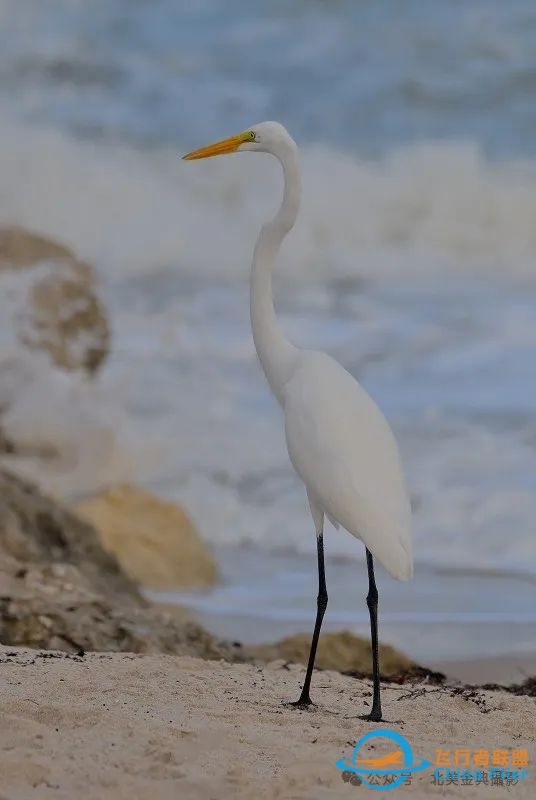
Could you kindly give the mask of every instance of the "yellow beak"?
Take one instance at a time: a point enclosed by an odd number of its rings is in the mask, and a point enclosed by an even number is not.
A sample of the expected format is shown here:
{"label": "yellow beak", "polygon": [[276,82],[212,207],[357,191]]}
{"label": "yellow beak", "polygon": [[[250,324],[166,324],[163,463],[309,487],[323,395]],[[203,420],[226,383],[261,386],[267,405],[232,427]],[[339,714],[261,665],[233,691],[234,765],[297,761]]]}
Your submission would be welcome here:
{"label": "yellow beak", "polygon": [[248,140],[248,133],[242,133],[237,135],[230,137],[188,153],[182,157],[185,160],[194,160],[231,153],[235,152],[241,144]]}

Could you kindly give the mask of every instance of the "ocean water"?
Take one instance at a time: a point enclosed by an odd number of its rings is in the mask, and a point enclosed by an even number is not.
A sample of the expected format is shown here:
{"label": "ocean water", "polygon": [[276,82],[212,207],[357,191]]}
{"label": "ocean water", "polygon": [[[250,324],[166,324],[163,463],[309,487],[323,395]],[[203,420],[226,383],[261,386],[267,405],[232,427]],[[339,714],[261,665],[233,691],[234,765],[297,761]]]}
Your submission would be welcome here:
{"label": "ocean water", "polygon": [[[313,612],[315,539],[302,488],[288,464],[280,416],[259,371],[249,329],[247,273],[257,230],[277,204],[281,188],[277,166],[266,156],[241,155],[197,164],[180,162],[182,152],[269,118],[282,120],[300,143],[304,194],[301,218],[282,251],[276,281],[278,311],[285,331],[297,344],[324,349],[339,359],[368,388],[388,417],[400,443],[414,507],[416,583],[402,588],[383,576],[387,638],[424,658],[534,649],[536,474],[536,10],[529,0],[399,2],[201,0],[190,10],[172,0],[0,0],[0,219],[62,239],[94,264],[100,275],[114,333],[112,354],[95,383],[51,369],[43,360],[23,353],[12,336],[13,286],[5,285],[0,303],[0,402],[4,427],[17,438],[58,449],[62,456],[52,468],[27,455],[17,466],[64,497],[85,495],[111,482],[131,479],[184,503],[217,551],[225,581],[213,593],[186,597],[219,631],[241,638],[263,618],[272,634],[304,629]],[[333,580],[331,623],[362,629],[363,547],[349,536],[329,529],[326,544]]]}

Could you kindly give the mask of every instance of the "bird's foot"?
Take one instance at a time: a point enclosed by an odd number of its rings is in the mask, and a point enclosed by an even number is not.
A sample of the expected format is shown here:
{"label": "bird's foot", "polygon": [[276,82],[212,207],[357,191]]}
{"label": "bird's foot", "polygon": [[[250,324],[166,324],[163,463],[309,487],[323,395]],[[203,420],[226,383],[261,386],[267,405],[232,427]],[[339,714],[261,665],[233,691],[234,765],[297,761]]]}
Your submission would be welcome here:
{"label": "bird's foot", "polygon": [[373,722],[377,723],[382,721],[382,714],[381,709],[375,709],[373,708],[369,714],[362,715],[361,714],[359,718],[366,721]]}
{"label": "bird's foot", "polygon": [[285,704],[291,707],[303,710],[311,710],[311,706],[315,706],[308,694],[305,695],[301,695],[297,701],[291,701]]}

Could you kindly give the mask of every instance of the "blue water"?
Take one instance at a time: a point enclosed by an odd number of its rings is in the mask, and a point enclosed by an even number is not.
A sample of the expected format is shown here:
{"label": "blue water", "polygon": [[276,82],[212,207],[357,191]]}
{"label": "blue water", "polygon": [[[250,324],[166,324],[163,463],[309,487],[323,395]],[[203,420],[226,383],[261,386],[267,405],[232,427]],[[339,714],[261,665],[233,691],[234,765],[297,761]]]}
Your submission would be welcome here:
{"label": "blue water", "polygon": [[[401,584],[390,580],[380,568],[376,570],[380,615],[380,636],[421,663],[435,664],[505,655],[514,658],[533,652],[536,633],[536,611],[533,600],[536,589],[536,579],[514,574],[467,569],[452,570],[430,567],[418,569],[412,582]],[[150,599],[167,603],[177,602],[194,610],[196,619],[228,640],[259,644],[297,633],[312,631],[316,607],[317,582],[315,557],[278,554],[266,559],[252,550],[225,548],[217,551],[220,568],[220,583],[209,592],[148,592]],[[323,625],[324,630],[351,630],[362,636],[369,637],[370,623],[365,598],[368,588],[366,565],[327,558],[328,607]]]}
{"label": "blue water", "polygon": [[[2,0],[0,8],[0,220],[29,226],[68,242],[99,271],[114,330],[113,352],[102,375],[91,385],[28,364],[4,399],[11,425],[66,453],[63,467],[43,477],[53,490],[68,497],[120,480],[135,480],[186,504],[206,539],[217,546],[226,582],[247,604],[256,562],[281,571],[296,590],[284,595],[292,628],[305,624],[298,611],[310,598],[292,559],[302,553],[313,571],[315,542],[303,492],[288,463],[278,412],[259,373],[249,331],[247,286],[248,266],[256,232],[280,197],[279,174],[269,159],[244,155],[195,165],[180,162],[180,153],[268,118],[283,120],[301,146],[304,193],[301,217],[282,254],[277,279],[277,305],[285,330],[299,344],[329,350],[359,378],[387,413],[400,443],[413,501],[417,576],[454,626],[462,626],[455,655],[475,654],[474,606],[508,632],[495,638],[497,653],[527,645],[525,633],[515,639],[503,611],[526,621],[536,563],[534,524],[536,517],[536,155],[536,9],[532,2],[386,0],[382,2],[201,0],[189,9],[173,0]],[[364,556],[358,542],[329,530],[327,542],[345,602],[353,582],[344,569]],[[478,592],[468,592],[463,613],[453,601],[460,593],[459,577],[468,569],[482,575]],[[224,567],[246,544],[257,554],[242,572]],[[408,620],[421,613],[418,590],[403,589]],[[1,356],[13,356],[8,321],[0,331]],[[25,461],[20,467],[43,480],[42,464]],[[216,612],[222,599],[217,591],[202,600]],[[350,624],[339,605],[335,621]],[[518,593],[513,575],[524,576]]]}
{"label": "blue water", "polygon": [[284,0],[205,0],[190,6],[170,0],[93,0],[91,4],[66,0],[2,0],[0,37],[2,94],[27,118],[51,121],[90,138],[101,136],[154,144],[193,141],[209,132],[243,127],[256,119],[283,119],[302,142],[325,141],[349,151],[371,154],[418,139],[473,139],[494,155],[534,155],[536,64],[536,10],[530,0],[505,3],[500,0],[429,0],[386,0],[381,3],[346,0],[289,3]]}

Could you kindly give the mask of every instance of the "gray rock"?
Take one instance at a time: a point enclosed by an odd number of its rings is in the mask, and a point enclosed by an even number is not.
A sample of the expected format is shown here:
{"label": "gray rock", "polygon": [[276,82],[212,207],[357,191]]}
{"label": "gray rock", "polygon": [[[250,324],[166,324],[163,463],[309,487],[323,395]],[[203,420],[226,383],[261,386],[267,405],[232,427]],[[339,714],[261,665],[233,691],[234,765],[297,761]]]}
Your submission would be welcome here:
{"label": "gray rock", "polygon": [[93,527],[54,500],[46,497],[33,485],[0,469],[0,643],[69,651],[86,650],[126,651],[139,653],[154,652],[236,660],[241,653],[231,646],[218,641],[194,622],[181,620],[171,613],[158,610],[142,598],[133,582],[122,572],[116,559],[104,550]]}

